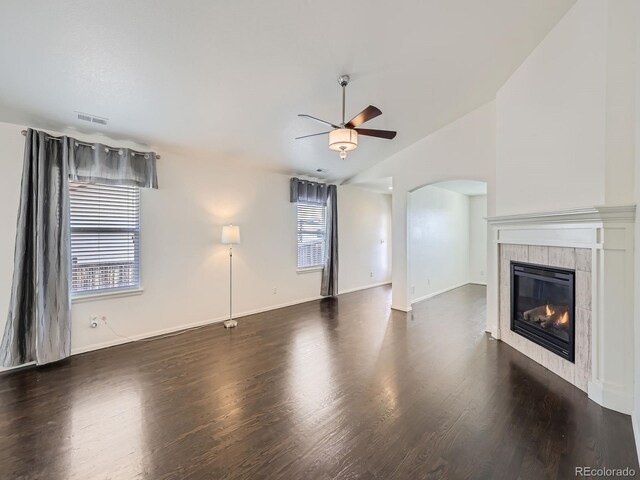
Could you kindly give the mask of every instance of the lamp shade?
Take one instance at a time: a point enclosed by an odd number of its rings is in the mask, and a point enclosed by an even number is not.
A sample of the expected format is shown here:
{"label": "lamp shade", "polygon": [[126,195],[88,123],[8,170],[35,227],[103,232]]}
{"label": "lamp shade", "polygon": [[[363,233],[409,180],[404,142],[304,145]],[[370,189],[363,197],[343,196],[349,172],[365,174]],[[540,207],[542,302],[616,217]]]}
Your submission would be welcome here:
{"label": "lamp shade", "polygon": [[226,244],[240,244],[240,233],[239,226],[235,225],[226,225],[228,226],[223,226],[222,230],[221,243]]}
{"label": "lamp shade", "polygon": [[341,128],[339,129],[335,129],[329,132],[329,148],[336,151],[350,151],[356,149],[358,145],[358,134],[355,129]]}

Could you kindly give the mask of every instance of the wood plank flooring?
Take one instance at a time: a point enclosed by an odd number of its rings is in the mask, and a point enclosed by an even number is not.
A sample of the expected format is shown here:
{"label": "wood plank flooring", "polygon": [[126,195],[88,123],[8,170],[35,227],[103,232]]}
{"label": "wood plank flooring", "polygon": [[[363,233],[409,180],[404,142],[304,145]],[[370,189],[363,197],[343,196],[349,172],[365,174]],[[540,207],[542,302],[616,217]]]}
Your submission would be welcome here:
{"label": "wood plank flooring", "polygon": [[390,310],[390,288],[381,287],[242,318],[238,328],[230,331],[214,325],[174,336],[120,346],[77,356],[50,367],[27,369],[0,375],[0,477],[4,479],[413,479],[575,479],[575,466],[631,467],[639,472],[630,418],[597,406],[583,393],[503,343],[492,340],[484,333],[485,287],[469,285],[417,304],[410,315]]}

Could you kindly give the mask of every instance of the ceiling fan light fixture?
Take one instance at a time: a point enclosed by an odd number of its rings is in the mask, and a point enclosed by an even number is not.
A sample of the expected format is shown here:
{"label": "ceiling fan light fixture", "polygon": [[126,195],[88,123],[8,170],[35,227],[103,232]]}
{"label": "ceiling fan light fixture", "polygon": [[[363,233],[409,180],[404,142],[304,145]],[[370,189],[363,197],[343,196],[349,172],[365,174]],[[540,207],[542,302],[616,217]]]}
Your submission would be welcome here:
{"label": "ceiling fan light fixture", "polygon": [[296,140],[328,134],[329,136],[329,149],[339,152],[341,160],[347,158],[347,152],[354,150],[358,147],[358,139],[360,134],[367,136],[391,140],[397,135],[395,131],[362,128],[358,128],[363,124],[378,116],[382,115],[382,111],[371,104],[346,123],[345,118],[345,108],[346,88],[350,79],[348,75],[343,75],[337,80],[342,88],[342,122],[337,124],[329,122],[307,114],[298,114],[299,117],[309,118],[334,129],[329,131],[296,137]]}
{"label": "ceiling fan light fixture", "polygon": [[[345,128],[338,128],[340,129],[335,129],[329,132],[329,149],[336,151],[341,152],[341,159],[346,157],[346,152],[356,149],[358,145],[358,135],[357,130]],[[344,153],[344,157],[342,155]]]}

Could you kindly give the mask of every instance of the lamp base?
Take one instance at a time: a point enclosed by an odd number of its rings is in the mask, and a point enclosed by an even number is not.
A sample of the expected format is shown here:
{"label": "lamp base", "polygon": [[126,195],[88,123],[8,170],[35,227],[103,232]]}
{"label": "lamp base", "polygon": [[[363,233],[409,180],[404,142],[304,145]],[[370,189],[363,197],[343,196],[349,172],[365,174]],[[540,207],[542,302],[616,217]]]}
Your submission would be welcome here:
{"label": "lamp base", "polygon": [[237,327],[238,323],[237,320],[228,320],[224,322],[224,327],[227,328],[232,328]]}

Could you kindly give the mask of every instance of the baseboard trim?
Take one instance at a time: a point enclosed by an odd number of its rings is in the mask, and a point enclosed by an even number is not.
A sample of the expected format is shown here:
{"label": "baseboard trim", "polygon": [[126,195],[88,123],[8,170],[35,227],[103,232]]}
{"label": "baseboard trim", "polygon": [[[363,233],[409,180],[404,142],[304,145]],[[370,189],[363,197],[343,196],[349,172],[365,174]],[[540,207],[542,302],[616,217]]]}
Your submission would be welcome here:
{"label": "baseboard trim", "polygon": [[[151,339],[174,333],[185,332],[192,329],[224,322],[229,316],[220,317],[167,328],[129,336],[126,338],[116,338],[112,340],[86,346],[71,349],[71,356],[82,354],[124,344]],[[318,300],[323,298],[321,295],[316,296],[284,303],[272,306],[250,310],[234,314],[234,318],[240,318],[300,304]],[[0,373],[7,372],[35,365],[35,362],[30,362],[25,364],[13,367],[0,367]]]}
{"label": "baseboard trim", "polygon": [[[111,347],[155,338],[175,333],[185,332],[192,329],[224,322],[228,317],[224,316],[181,325],[139,334],[131,335],[126,338],[115,338],[115,339],[82,347],[72,348],[71,355],[78,355]],[[261,308],[249,310],[234,314],[234,318],[240,318],[314,301],[322,299],[321,295],[315,296]],[[340,292],[340,295],[353,292],[390,284],[392,282],[382,282],[366,286],[350,289]],[[35,365],[34,361],[29,363],[14,367],[0,367],[0,373]]]}
{"label": "baseboard trim", "polygon": [[415,299],[411,300],[412,305],[421,301],[426,300],[447,292],[464,286],[474,282],[467,281],[456,285],[422,296]]}
{"label": "baseboard trim", "polygon": [[[184,325],[176,326],[136,335],[132,335],[127,338],[121,338],[77,348],[72,348],[71,355],[77,355],[129,343],[133,343],[139,341],[148,340],[170,334],[181,332],[185,332],[192,329],[224,322],[228,317],[223,318],[209,319]],[[239,318],[247,314],[237,314],[233,318]]]}
{"label": "baseboard trim", "polygon": [[629,415],[633,415],[633,394],[627,387],[609,382],[602,382],[597,380],[588,382],[588,397],[595,402],[604,407],[613,410]]}
{"label": "baseboard trim", "polygon": [[494,339],[499,340],[500,338],[498,329],[493,327],[491,327],[486,330],[485,331],[491,335]]}
{"label": "baseboard trim", "polygon": [[6,372],[17,370],[36,365],[35,361],[32,361],[21,365],[10,367],[8,367],[0,366],[0,374]]}
{"label": "baseboard trim", "polygon": [[470,281],[467,283],[471,284],[485,286],[487,286],[487,282],[485,281]]}
{"label": "baseboard trim", "polygon": [[391,284],[391,281],[384,281],[386,282],[382,282],[368,285],[339,291],[339,295],[350,293],[354,292],[382,286],[389,285]]}
{"label": "baseboard trim", "polygon": [[[153,331],[129,336],[126,338],[117,338],[107,341],[82,347],[72,348],[71,355],[78,355],[111,347],[139,341],[147,340],[171,334],[185,332],[192,329],[224,322],[228,316],[219,317]],[[261,308],[249,310],[234,314],[234,318],[239,318],[310,302],[322,299],[321,295],[315,296]],[[339,295],[382,286],[392,283],[388,281],[345,290],[339,293]],[[29,363],[14,367],[0,367],[0,373],[35,365],[34,361]]]}
{"label": "baseboard trim", "polygon": [[[119,338],[109,341],[78,348],[72,348],[71,355],[76,355],[119,345],[153,338],[214,324],[221,323],[228,320],[228,316],[224,316],[211,319],[195,322],[189,324],[172,327],[136,335],[132,335],[127,338]],[[234,313],[234,319],[235,319],[288,307],[317,300],[324,298],[318,294],[318,296],[310,297],[303,299],[284,303],[272,306],[259,308],[238,313]]]}
{"label": "baseboard trim", "polygon": [[412,311],[412,307],[410,306],[407,308],[396,306],[392,304],[391,307],[392,310],[395,310],[407,313],[408,312]]}

